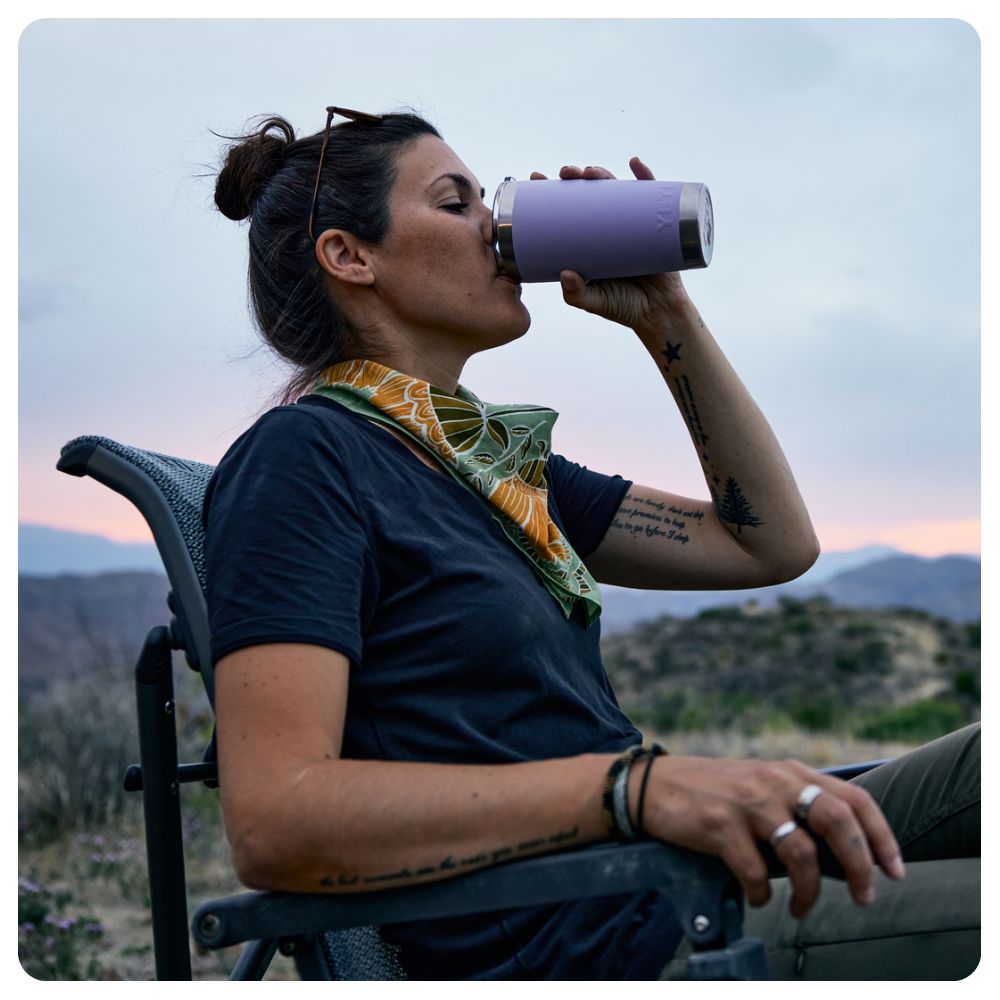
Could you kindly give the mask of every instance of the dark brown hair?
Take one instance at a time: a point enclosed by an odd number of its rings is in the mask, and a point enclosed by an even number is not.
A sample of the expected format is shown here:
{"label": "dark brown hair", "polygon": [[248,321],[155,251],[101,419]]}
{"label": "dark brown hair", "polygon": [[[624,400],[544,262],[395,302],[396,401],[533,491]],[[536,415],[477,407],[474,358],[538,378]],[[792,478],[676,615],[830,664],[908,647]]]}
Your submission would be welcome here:
{"label": "dark brown hair", "polygon": [[[293,128],[283,117],[262,117],[253,129],[230,139],[216,183],[215,204],[225,216],[236,221],[249,219],[249,291],[253,315],[262,335],[273,350],[298,370],[283,392],[282,402],[290,402],[308,390],[324,368],[358,354],[357,338],[334,303],[307,229],[323,138],[322,131],[296,140]],[[389,230],[389,196],[397,175],[396,158],[406,146],[425,134],[441,138],[434,126],[412,112],[383,115],[379,121],[348,121],[332,127],[323,165],[314,224],[316,234],[332,227],[347,230],[371,245],[379,245]]]}

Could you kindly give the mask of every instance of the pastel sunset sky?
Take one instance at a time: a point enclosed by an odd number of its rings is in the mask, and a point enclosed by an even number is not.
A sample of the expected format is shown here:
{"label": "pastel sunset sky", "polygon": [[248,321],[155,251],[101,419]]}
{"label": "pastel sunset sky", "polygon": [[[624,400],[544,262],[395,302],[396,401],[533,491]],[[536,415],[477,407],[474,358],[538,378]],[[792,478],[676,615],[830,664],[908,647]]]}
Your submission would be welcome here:
{"label": "pastel sunset sky", "polygon": [[[717,242],[711,266],[684,279],[706,322],[771,422],[796,475],[825,550],[881,543],[922,555],[980,552],[980,39],[961,20],[389,20],[46,20],[27,26],[19,45],[19,347],[20,521],[136,541],[150,537],[127,503],[96,484],[59,475],[54,467],[62,443],[91,432],[159,451],[213,463],[269,403],[288,373],[260,348],[246,309],[246,230],[213,210],[212,192],[221,139],[257,114],[281,113],[303,134],[321,129],[328,103],[376,112],[411,107],[431,120],[491,194],[506,175],[525,179],[536,168],[554,177],[563,163],[605,165],[625,178],[629,156],[640,155],[661,178],[708,183],[715,203]],[[485,401],[542,403],[558,410],[554,449],[597,470],[700,498],[707,493],[687,432],[657,370],[631,332],[567,307],[556,284],[524,287],[533,326],[522,340],[469,361],[461,381]]]}

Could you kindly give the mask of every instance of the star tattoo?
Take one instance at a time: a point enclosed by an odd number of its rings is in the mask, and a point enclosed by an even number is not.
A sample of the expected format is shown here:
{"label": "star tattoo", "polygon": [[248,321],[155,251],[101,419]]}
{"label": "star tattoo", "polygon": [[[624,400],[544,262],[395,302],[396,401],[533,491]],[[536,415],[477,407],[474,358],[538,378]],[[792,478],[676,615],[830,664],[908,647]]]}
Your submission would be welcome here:
{"label": "star tattoo", "polygon": [[668,370],[671,362],[681,360],[679,351],[682,345],[681,343],[673,344],[668,340],[667,343],[667,350],[660,352],[667,358],[667,364],[666,366]]}

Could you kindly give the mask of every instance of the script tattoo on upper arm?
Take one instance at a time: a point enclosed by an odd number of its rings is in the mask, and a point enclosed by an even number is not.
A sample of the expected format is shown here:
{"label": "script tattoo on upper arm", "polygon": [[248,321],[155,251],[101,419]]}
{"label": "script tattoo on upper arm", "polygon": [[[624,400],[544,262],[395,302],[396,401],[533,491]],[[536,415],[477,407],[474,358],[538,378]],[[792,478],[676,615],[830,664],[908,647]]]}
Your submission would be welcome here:
{"label": "script tattoo on upper arm", "polygon": [[612,527],[626,532],[631,535],[641,534],[649,538],[657,537],[676,542],[682,545],[687,544],[690,539],[686,529],[688,520],[699,522],[704,516],[704,510],[686,510],[676,505],[634,495],[629,491],[623,500],[612,522]]}

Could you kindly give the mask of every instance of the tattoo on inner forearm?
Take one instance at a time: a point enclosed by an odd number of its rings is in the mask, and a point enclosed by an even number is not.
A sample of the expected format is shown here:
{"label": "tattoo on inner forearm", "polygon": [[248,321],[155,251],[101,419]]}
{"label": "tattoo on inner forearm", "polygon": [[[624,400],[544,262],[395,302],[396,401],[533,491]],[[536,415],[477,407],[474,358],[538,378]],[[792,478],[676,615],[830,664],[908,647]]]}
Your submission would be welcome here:
{"label": "tattoo on inner forearm", "polygon": [[[706,477],[710,477],[709,489],[717,515],[721,521],[735,525],[740,535],[744,526],[757,527],[765,523],[754,511],[752,505],[733,476],[728,476],[721,492],[719,488],[722,481],[716,471],[706,446],[710,437],[705,433],[690,380],[686,374],[673,377],[676,400],[698,451]],[[642,529],[617,517],[611,524],[634,534]],[[663,366],[665,372],[669,372],[669,360],[677,360],[668,353],[674,346],[668,341],[668,351],[663,352],[668,358],[668,364]],[[647,535],[651,536],[662,532],[647,531]],[[623,507],[618,514],[629,514]],[[687,537],[683,536],[683,542],[688,541]],[[626,497],[626,501],[634,498]]]}
{"label": "tattoo on inner forearm", "polygon": [[668,339],[666,349],[660,353],[666,358],[666,363],[663,367],[664,371],[670,373],[670,364],[675,361],[681,361],[680,350],[682,343],[672,344]]}
{"label": "tattoo on inner forearm", "polygon": [[534,852],[545,847],[557,848],[579,838],[579,826],[552,835],[523,842],[514,847],[503,847],[456,861],[450,854],[436,865],[425,866],[414,869],[407,865],[396,871],[378,875],[364,876],[341,874],[335,878],[328,876],[321,879],[319,885],[324,888],[351,887],[359,884],[368,886],[393,882],[404,882],[418,878],[424,878],[447,872],[456,872],[461,869],[496,863],[524,853]]}
{"label": "tattoo on inner forearm", "polygon": [[689,379],[685,374],[673,380],[677,389],[677,398],[695,443],[702,446],[709,442],[709,437],[704,431]]}

